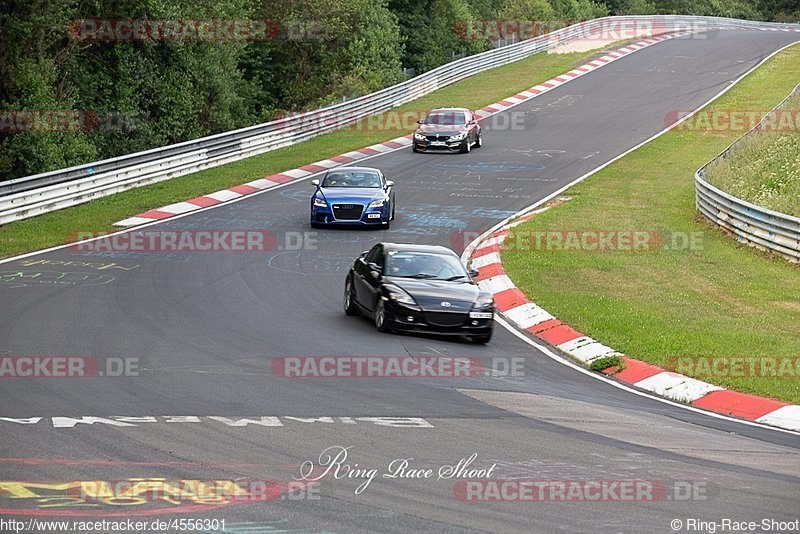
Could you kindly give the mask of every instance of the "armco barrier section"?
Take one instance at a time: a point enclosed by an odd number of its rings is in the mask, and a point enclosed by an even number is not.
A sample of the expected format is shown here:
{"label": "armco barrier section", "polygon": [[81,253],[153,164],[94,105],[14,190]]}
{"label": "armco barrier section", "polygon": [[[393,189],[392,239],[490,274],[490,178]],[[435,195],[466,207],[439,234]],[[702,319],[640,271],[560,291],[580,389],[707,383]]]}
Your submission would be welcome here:
{"label": "armco barrier section", "polygon": [[800,218],[784,214],[761,207],[740,199],[709,184],[705,179],[707,167],[723,158],[735,155],[736,147],[746,138],[757,133],[761,127],[772,115],[785,106],[789,99],[800,92],[799,84],[791,94],[762,119],[753,129],[738,139],[719,155],[699,169],[695,175],[696,207],[704,216],[736,237],[738,241],[763,250],[768,250],[778,254],[792,262],[800,262]]}
{"label": "armco barrier section", "polygon": [[731,29],[743,29],[785,31],[800,31],[800,25],[755,22],[712,17],[662,16],[605,17],[572,25],[541,36],[457,60],[385,89],[349,101],[259,125],[159,148],[56,171],[0,182],[0,224],[23,219],[137,187],[200,171],[301,142],[317,135],[345,127],[364,117],[391,109],[480,72],[525,58],[575,40],[602,33],[623,38],[639,33],[660,34],[679,31],[701,31]]}

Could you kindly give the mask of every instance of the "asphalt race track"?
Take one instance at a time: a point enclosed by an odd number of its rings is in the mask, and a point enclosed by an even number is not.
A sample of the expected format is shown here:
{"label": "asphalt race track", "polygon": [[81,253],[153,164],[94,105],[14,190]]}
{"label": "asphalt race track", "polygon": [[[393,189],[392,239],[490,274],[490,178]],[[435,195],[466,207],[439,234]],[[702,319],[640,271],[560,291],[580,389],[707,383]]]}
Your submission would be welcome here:
{"label": "asphalt race track", "polygon": [[[732,520],[793,519],[800,506],[800,436],[702,415],[618,389],[546,357],[498,326],[488,346],[437,337],[379,334],[368,319],[347,317],[340,308],[344,275],[353,257],[379,240],[446,244],[461,251],[465,245],[462,232],[480,232],[662,130],[667,113],[698,107],[772,52],[798,38],[794,33],[742,31],[671,40],[641,50],[510,110],[486,122],[485,146],[468,154],[413,154],[410,148],[366,160],[397,183],[398,213],[391,230],[317,230],[308,227],[308,204],[312,189],[308,180],[227,205],[159,224],[155,229],[206,230],[269,230],[280,245],[270,252],[160,253],[86,253],[63,249],[1,264],[0,355],[83,355],[95,358],[138,358],[138,376],[70,378],[5,379],[0,386],[0,479],[50,484],[154,478],[213,481],[264,480],[286,483],[329,447],[349,447],[347,462],[379,473],[363,492],[355,493],[365,479],[323,477],[314,494],[283,494],[277,499],[210,508],[196,502],[156,498],[145,504],[87,504],[58,489],[15,498],[0,489],[0,519],[73,514],[78,518],[119,517],[226,519],[226,532],[670,532],[672,519]],[[547,481],[657,480],[666,490],[660,498],[620,502],[463,502],[457,479],[437,479],[436,470],[475,454],[474,468],[496,466],[492,477]],[[287,378],[274,375],[271,365],[278,356],[473,356],[491,362],[523,361],[525,375],[430,379],[372,378]],[[429,479],[381,478],[392,460],[410,457],[409,466],[434,469]],[[300,232],[311,232],[302,251],[286,245]],[[511,112],[523,127],[515,130],[501,128]],[[104,417],[93,424],[75,423],[75,417]],[[61,276],[73,285],[36,282]],[[678,493],[688,486],[696,489],[688,501]],[[244,427],[243,418],[259,420]]]}

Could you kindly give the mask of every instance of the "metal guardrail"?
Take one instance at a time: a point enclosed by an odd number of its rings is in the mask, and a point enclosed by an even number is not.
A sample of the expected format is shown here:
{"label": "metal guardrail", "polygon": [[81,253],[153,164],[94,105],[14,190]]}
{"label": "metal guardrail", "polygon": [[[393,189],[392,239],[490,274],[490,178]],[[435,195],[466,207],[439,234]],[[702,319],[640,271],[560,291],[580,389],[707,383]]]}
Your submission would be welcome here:
{"label": "metal guardrail", "polygon": [[762,125],[776,112],[784,107],[789,99],[800,93],[800,84],[781,103],[772,110],[753,128],[735,141],[719,155],[701,167],[695,174],[696,208],[708,219],[736,237],[738,241],[760,249],[775,252],[791,262],[800,262],[800,218],[784,214],[764,208],[738,198],[711,185],[705,179],[708,166],[734,154],[737,146],[744,140],[761,129]]}
{"label": "metal guardrail", "polygon": [[0,183],[0,224],[22,219],[74,205],[129,189],[196,172],[301,142],[317,135],[345,127],[364,117],[391,109],[470,76],[600,32],[614,32],[623,38],[638,30],[650,29],[653,35],[671,32],[730,29],[788,29],[800,31],[800,24],[763,23],[711,17],[663,16],[626,16],[601,18],[572,25],[541,36],[457,60],[390,87],[362,97],[309,112],[259,125],[106,160],[26,177]]}

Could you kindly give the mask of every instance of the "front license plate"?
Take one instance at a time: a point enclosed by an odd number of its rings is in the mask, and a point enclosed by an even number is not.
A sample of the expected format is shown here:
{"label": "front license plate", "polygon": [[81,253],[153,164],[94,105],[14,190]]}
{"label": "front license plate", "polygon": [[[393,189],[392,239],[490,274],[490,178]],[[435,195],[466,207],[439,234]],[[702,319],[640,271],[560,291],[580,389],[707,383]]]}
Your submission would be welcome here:
{"label": "front license plate", "polygon": [[469,317],[473,319],[491,319],[493,315],[491,312],[470,312]]}
{"label": "front license plate", "polygon": [[366,216],[371,219],[380,218],[382,214],[378,213],[371,213]]}
{"label": "front license plate", "polygon": [[445,144],[445,142],[443,141],[432,141],[431,144],[433,146],[444,146]]}

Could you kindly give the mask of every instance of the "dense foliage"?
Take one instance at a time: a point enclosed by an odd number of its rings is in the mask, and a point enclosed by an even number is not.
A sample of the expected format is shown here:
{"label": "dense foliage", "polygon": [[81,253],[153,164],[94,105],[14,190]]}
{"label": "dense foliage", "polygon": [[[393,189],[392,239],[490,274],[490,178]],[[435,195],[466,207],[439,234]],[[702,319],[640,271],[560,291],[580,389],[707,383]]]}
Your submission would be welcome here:
{"label": "dense foliage", "polygon": [[[190,139],[270,120],[283,112],[309,109],[376,90],[404,79],[404,68],[420,73],[458,57],[487,49],[491,45],[486,38],[463,39],[454,29],[469,22],[496,19],[522,19],[576,21],[612,14],[685,13],[795,22],[800,16],[797,0],[251,0],[228,0],[221,2],[193,0],[0,0],[0,112],[4,113],[0,126],[0,179],[18,177]],[[266,21],[266,32],[253,39],[202,39],[183,36],[113,40],[90,38],[76,30],[83,19],[171,21]],[[46,126],[30,132],[15,132],[23,122],[19,110],[79,110],[79,126],[61,131]]]}

